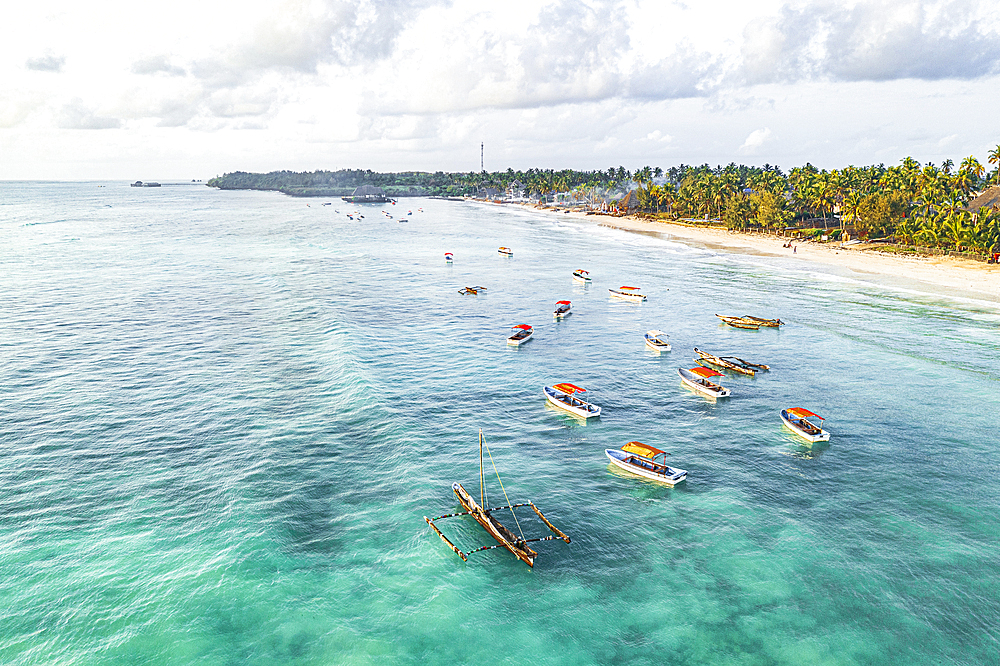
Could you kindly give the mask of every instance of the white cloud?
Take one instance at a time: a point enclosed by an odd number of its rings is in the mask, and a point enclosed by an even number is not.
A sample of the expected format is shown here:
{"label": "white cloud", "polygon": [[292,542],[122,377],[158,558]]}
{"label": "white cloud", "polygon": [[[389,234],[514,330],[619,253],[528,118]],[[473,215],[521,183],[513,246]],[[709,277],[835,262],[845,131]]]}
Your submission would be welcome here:
{"label": "white cloud", "polygon": [[740,155],[756,155],[771,136],[772,133],[769,127],[757,129],[750,133],[737,151]]}

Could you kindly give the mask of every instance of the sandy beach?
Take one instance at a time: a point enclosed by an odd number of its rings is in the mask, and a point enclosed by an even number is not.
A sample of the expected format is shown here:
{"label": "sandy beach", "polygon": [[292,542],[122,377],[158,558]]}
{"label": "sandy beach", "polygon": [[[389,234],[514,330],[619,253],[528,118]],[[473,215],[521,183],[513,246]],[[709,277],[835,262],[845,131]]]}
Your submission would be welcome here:
{"label": "sandy beach", "polygon": [[961,296],[1000,303],[1000,266],[956,257],[904,257],[869,249],[843,248],[834,243],[794,242],[794,250],[782,246],[789,239],[759,234],[750,234],[684,224],[643,219],[559,211],[528,206],[533,210],[602,226],[640,233],[656,233],[664,238],[693,246],[746,255],[781,257],[807,265],[811,263],[840,268],[854,278],[886,284],[887,279],[895,285],[929,293]]}

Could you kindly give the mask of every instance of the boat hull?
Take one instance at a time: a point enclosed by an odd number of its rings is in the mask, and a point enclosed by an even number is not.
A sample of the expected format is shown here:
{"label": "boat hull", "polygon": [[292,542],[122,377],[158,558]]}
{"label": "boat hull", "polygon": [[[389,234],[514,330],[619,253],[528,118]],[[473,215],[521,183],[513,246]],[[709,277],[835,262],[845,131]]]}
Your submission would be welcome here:
{"label": "boat hull", "polygon": [[780,416],[785,427],[801,438],[811,443],[829,441],[830,437],[830,433],[821,428],[818,434],[809,433],[800,428],[797,424],[790,420],[786,411],[782,409]]}
{"label": "boat hull", "polygon": [[643,302],[646,300],[646,296],[641,294],[633,294],[613,289],[609,289],[609,292],[612,297],[632,302]]}
{"label": "boat hull", "polygon": [[507,344],[511,346],[519,346],[523,344],[532,338],[534,332],[532,332],[519,338],[514,335],[507,338]]}
{"label": "boat hull", "polygon": [[546,386],[543,388],[543,392],[548,402],[554,406],[562,409],[573,415],[583,418],[590,418],[600,416],[601,408],[597,406],[578,399],[574,399],[578,405],[569,403],[560,398],[567,398],[566,395]]}
{"label": "boat hull", "polygon": [[532,567],[537,553],[525,545],[517,543],[517,537],[490,515],[488,511],[484,510],[464,488],[461,484],[456,482],[452,486],[453,490],[464,508],[491,536],[519,559]]}
{"label": "boat hull", "polygon": [[[714,384],[695,375],[683,369],[679,369],[678,372],[683,383],[694,390],[706,396],[714,398],[729,397],[731,394],[730,390],[719,385]],[[700,383],[705,381],[708,385]]]}
{"label": "boat hull", "polygon": [[[623,470],[632,474],[673,487],[676,484],[686,480],[688,471],[666,466],[661,466],[620,450],[606,448],[605,452],[611,463]],[[665,467],[665,474],[654,471],[653,467]]]}
{"label": "boat hull", "polygon": [[670,344],[658,339],[657,336],[650,333],[645,333],[645,343],[647,347],[655,351],[663,352],[664,351],[670,351],[672,348]]}

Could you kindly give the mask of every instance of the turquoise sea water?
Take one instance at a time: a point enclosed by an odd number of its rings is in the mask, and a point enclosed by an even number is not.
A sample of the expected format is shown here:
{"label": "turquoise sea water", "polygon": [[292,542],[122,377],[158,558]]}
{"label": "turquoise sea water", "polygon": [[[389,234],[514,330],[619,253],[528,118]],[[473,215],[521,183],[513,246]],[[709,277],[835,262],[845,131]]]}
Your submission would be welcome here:
{"label": "turquoise sea water", "polygon": [[[361,223],[343,215],[357,206],[192,186],[134,189],[118,183],[1,183],[0,188],[0,387],[0,664],[515,664],[989,664],[1000,656],[1000,306],[928,293],[903,281],[884,286],[784,259],[726,254],[520,210],[429,200],[366,207]],[[500,549],[474,554],[465,564],[429,530],[422,518],[460,510],[449,484],[457,480],[476,493],[480,427],[512,501],[532,500],[573,541],[541,543],[534,570]],[[771,373],[725,380],[734,397],[713,403],[681,387],[676,368],[691,367],[694,347],[769,363]],[[672,490],[614,472],[602,452],[635,439],[665,449],[690,478]],[[540,388],[560,380],[588,387],[603,416],[585,423],[546,407]],[[804,447],[779,423],[778,410],[798,404],[827,417],[831,443]],[[781,330],[742,331],[721,326],[714,313],[772,315],[788,322]],[[492,542],[469,518],[452,518],[439,524],[465,550]],[[675,349],[660,356],[645,349],[642,334],[653,327],[668,332]],[[640,285],[650,299],[642,305],[610,300],[607,288]],[[517,350],[503,344],[511,324],[534,324],[535,338]],[[548,534],[530,511],[517,514],[527,537]],[[554,323],[554,301],[572,299],[574,315]],[[583,267],[595,278],[589,288],[572,283],[571,271]],[[471,283],[488,286],[487,296],[464,297],[456,291]],[[493,476],[490,505],[506,503]],[[515,249],[512,260],[497,255],[500,244]]]}

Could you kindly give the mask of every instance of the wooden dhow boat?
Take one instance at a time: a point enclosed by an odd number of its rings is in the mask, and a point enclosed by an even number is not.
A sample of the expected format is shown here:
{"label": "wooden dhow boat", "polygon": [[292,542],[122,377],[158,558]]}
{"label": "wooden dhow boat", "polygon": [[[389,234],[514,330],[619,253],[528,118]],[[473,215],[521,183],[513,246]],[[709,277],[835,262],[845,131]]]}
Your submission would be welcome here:
{"label": "wooden dhow boat", "polygon": [[477,295],[482,292],[486,292],[487,288],[482,286],[467,286],[457,292],[464,295]]}
{"label": "wooden dhow boat", "polygon": [[766,319],[748,315],[744,315],[742,319],[747,322],[751,323],[755,323],[765,327],[779,327],[786,323],[778,319]]}
{"label": "wooden dhow boat", "polygon": [[823,417],[803,408],[797,407],[794,407],[781,410],[780,414],[783,424],[797,435],[811,442],[829,441],[830,437],[830,433],[824,430],[820,426],[809,421],[809,417],[813,417],[823,421]]}
{"label": "wooden dhow boat", "polygon": [[555,309],[553,313],[555,319],[561,319],[571,314],[571,301],[566,300],[556,301]]}
{"label": "wooden dhow boat", "polygon": [[573,415],[585,418],[600,416],[601,412],[600,407],[576,397],[576,394],[586,393],[586,389],[567,383],[561,383],[543,387],[543,392],[548,402],[555,406],[565,410]]}
{"label": "wooden dhow boat", "polygon": [[695,347],[693,351],[701,357],[695,360],[696,362],[711,365],[716,367],[751,376],[755,376],[756,372],[763,370],[770,370],[769,366],[762,364],[751,363],[737,357],[731,356],[720,357],[701,350]]}
{"label": "wooden dhow boat", "polygon": [[659,352],[670,351],[672,348],[670,344],[667,340],[667,336],[663,331],[654,329],[646,332],[645,335],[645,343],[648,348]]}
{"label": "wooden dhow boat", "polygon": [[512,327],[512,333],[507,338],[507,344],[513,346],[519,346],[530,339],[533,334],[533,327],[527,324],[519,324]]}
{"label": "wooden dhow boat", "polygon": [[513,252],[510,248],[502,246],[498,248],[498,253],[503,256],[511,257],[513,256]]}
{"label": "wooden dhow boat", "polygon": [[720,377],[724,375],[714,370],[699,366],[694,368],[689,369],[679,368],[678,372],[684,384],[701,393],[714,398],[729,397],[731,394],[730,390],[712,382],[707,378],[712,377]]}
{"label": "wooden dhow boat", "polygon": [[758,323],[745,321],[742,317],[727,316],[715,314],[724,323],[730,326],[737,328],[755,330],[759,330],[760,324]]}
{"label": "wooden dhow boat", "polygon": [[612,464],[628,472],[672,487],[687,478],[687,471],[667,466],[665,459],[668,453],[637,441],[632,441],[624,445],[621,450],[611,449],[605,449],[605,453]]}
{"label": "wooden dhow boat", "polygon": [[646,300],[646,295],[641,294],[638,287],[622,286],[617,289],[609,289],[610,294],[612,297],[635,302],[642,302]]}
{"label": "wooden dhow boat", "polygon": [[[532,568],[538,553],[529,547],[528,543],[544,541],[561,540],[568,544],[572,539],[550,523],[531,501],[511,503],[507,495],[494,462],[493,465],[507,504],[503,506],[488,509],[488,499],[486,494],[483,457],[484,439],[480,430],[480,466],[481,498],[478,503],[459,482],[452,483],[452,489],[465,511],[424,519],[434,532],[465,562],[474,553],[503,547]],[[463,552],[448,539],[435,524],[434,521],[468,514],[479,523],[487,533],[497,541],[497,545],[485,546]],[[524,538],[514,508],[530,506],[539,519],[552,531],[553,535],[534,538]],[[502,510],[510,510],[518,533],[516,534],[501,523],[493,514]],[[492,463],[492,458],[487,445],[486,449]]]}
{"label": "wooden dhow boat", "polygon": [[590,283],[592,279],[589,275],[589,272],[583,269],[579,269],[573,272],[573,279],[578,282],[585,283]]}

